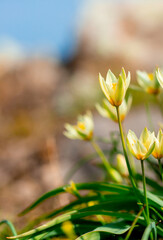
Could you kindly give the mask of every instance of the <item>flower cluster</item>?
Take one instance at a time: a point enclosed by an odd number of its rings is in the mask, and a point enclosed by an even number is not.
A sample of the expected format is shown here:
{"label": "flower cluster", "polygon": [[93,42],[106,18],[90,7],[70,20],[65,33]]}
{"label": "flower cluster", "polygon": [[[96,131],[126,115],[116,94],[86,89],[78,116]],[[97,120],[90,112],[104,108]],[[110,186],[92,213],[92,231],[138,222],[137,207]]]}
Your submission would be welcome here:
{"label": "flower cluster", "polygon": [[[104,117],[109,118],[121,125],[121,121],[123,121],[128,113],[131,106],[132,100],[130,95],[126,101],[125,96],[130,83],[130,72],[126,75],[124,68],[122,68],[121,72],[118,78],[109,69],[106,76],[106,81],[99,73],[99,80],[101,88],[106,98],[103,101],[102,105],[96,103],[96,108],[100,114]],[[133,131],[129,130],[127,137],[127,145],[130,151],[135,158],[139,160],[144,160],[148,158],[152,154],[156,159],[160,160],[163,156],[163,133],[161,129],[160,129],[156,138],[154,132],[150,132],[147,128],[144,128],[139,139],[137,137]],[[87,112],[84,116],[79,116],[78,121],[76,125],[65,124],[66,131],[64,133],[68,138],[75,139],[85,140],[93,142],[93,136],[94,126],[91,112]],[[137,71],[137,80],[140,86],[147,92],[155,95],[160,92],[160,87],[163,87],[163,75],[160,70],[161,69],[156,69],[154,73],[148,73],[140,71]],[[96,145],[96,149],[100,157],[101,155],[108,172],[109,170],[112,177],[111,170],[115,171],[106,162],[105,156],[101,154],[101,151]],[[122,158],[119,154],[118,159],[118,165],[121,165]],[[113,175],[117,174],[116,171]],[[125,148],[125,146],[122,147]]]}

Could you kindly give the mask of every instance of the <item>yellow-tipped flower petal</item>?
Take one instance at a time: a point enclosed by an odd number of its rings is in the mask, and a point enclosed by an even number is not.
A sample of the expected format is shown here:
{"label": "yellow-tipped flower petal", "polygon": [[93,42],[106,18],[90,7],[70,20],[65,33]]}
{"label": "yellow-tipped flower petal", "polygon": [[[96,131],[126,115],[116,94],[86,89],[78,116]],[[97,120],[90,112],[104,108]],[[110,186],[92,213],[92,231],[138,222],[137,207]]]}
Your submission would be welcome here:
{"label": "yellow-tipped flower petal", "polygon": [[152,153],[155,146],[155,140],[154,133],[151,133],[146,127],[141,134],[140,138],[138,139],[133,131],[129,130],[127,137],[127,144],[130,151],[138,160],[143,160],[149,157],[150,154]]}
{"label": "yellow-tipped flower petal", "polygon": [[163,88],[163,74],[160,70],[159,67],[156,71],[156,75],[159,82],[162,88]]}
{"label": "yellow-tipped flower petal", "polygon": [[157,74],[157,70],[153,73],[149,73],[141,71],[137,71],[137,79],[138,83],[144,90],[150,94],[154,94],[155,95],[159,93],[160,91],[160,87],[159,80]]}
{"label": "yellow-tipped flower petal", "polygon": [[124,68],[122,68],[122,71],[118,78],[116,78],[114,74],[110,71],[112,70],[108,70],[106,78],[106,82],[104,79],[101,75],[100,73],[99,76],[99,80],[101,88],[104,94],[112,106],[120,106],[122,103],[126,93],[128,87],[130,82],[130,73],[128,73],[128,77],[126,79],[126,74]]}
{"label": "yellow-tipped flower petal", "polygon": [[157,159],[161,159],[163,156],[163,133],[161,129],[160,129],[157,135],[157,139],[155,136],[155,147],[152,153],[153,156]]}
{"label": "yellow-tipped flower petal", "polygon": [[[100,104],[96,104],[96,108],[101,116],[112,119],[113,121],[118,122],[117,114],[116,109],[115,107],[111,105],[109,101],[107,99],[103,99],[103,102],[102,107]],[[121,121],[123,121],[125,118],[130,109],[132,102],[132,98],[130,95],[128,99],[123,101],[119,108],[120,116]]]}
{"label": "yellow-tipped flower petal", "polygon": [[94,124],[93,123],[92,115],[90,111],[89,111],[84,115],[82,116],[81,114],[78,118],[78,120],[77,125],[75,125],[65,124],[65,127],[66,131],[64,131],[64,135],[69,138],[72,139],[88,140],[88,141],[92,139],[93,135]]}

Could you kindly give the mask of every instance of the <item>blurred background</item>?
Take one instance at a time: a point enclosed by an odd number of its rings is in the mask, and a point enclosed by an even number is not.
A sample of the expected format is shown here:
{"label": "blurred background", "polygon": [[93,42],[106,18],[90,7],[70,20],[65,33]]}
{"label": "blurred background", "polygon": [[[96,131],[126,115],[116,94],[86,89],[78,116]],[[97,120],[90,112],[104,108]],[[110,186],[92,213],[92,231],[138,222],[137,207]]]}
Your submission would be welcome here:
{"label": "blurred background", "polygon": [[[103,96],[99,87],[98,76],[99,71],[104,77],[109,67],[117,75],[120,71],[122,66],[131,71],[132,83],[136,82],[136,76],[135,72],[137,69],[152,72],[156,66],[163,66],[163,2],[157,0],[153,1],[93,0],[41,0],[14,0],[0,0],[0,7],[0,193],[0,219],[13,219],[24,208],[43,193],[67,182],[65,177],[75,163],[87,154],[93,151],[88,143],[68,140],[62,134],[65,122],[75,123],[76,116],[80,113],[84,113],[87,109],[92,109],[95,123],[95,134],[108,137],[110,131],[117,130],[117,125],[99,116],[94,107],[97,102],[101,100]],[[144,104],[147,93],[134,93],[133,106],[125,122],[126,131],[130,128],[139,134],[144,126],[148,125]],[[94,166],[87,164],[86,168],[82,168],[71,178],[75,181],[99,180],[101,175]],[[162,120],[159,111],[151,98],[152,119],[156,126]],[[57,199],[57,204],[62,204],[69,199]],[[43,205],[42,212],[48,207]]]}

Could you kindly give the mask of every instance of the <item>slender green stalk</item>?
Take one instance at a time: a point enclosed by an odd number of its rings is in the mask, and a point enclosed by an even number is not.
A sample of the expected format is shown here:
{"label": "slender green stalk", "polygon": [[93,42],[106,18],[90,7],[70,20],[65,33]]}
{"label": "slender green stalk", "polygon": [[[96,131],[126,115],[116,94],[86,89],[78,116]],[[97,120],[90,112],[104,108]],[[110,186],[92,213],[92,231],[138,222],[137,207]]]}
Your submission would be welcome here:
{"label": "slender green stalk", "polygon": [[149,208],[156,213],[159,218],[163,221],[163,216],[157,211],[156,210],[156,209],[150,206]]}
{"label": "slender green stalk", "polygon": [[[148,225],[150,224],[150,219],[149,210],[149,206],[147,197],[146,182],[145,176],[144,165],[144,160],[141,160],[142,175],[143,179],[142,178],[143,182],[144,194],[146,209],[146,216],[147,216],[146,220]],[[153,240],[153,232],[151,232],[150,235],[150,239]]]}
{"label": "slender green stalk", "polygon": [[[137,198],[139,203],[141,204],[140,198],[139,198],[138,194],[138,190],[136,184],[134,180],[132,171],[130,165],[127,153],[127,151],[124,139],[123,131],[121,122],[120,117],[119,111],[119,107],[116,107],[117,114],[119,127],[120,133],[122,144],[124,154],[126,161],[127,166],[130,178],[131,183],[135,194]],[[147,217],[145,211],[143,211],[144,218],[148,224]]]}
{"label": "slender green stalk", "polygon": [[161,179],[163,182],[163,170],[161,160],[162,159],[158,159],[159,166],[161,175]]}
{"label": "slender green stalk", "polygon": [[[134,178],[136,175],[136,170],[135,163],[133,157],[133,156],[130,151],[129,152],[127,148],[126,150],[127,152],[127,156],[129,156],[131,168],[133,175]],[[123,134],[125,139],[126,139],[126,135],[127,135],[123,125],[122,123]]]}
{"label": "slender green stalk", "polygon": [[124,154],[126,161],[127,166],[130,178],[131,183],[135,191],[136,188],[136,185],[134,180],[132,172],[129,161],[128,157],[125,143],[124,138],[122,127],[121,120],[120,121],[119,107],[116,107],[117,114],[119,127],[120,133],[122,144]]}
{"label": "slender green stalk", "polygon": [[103,152],[97,143],[93,140],[91,141],[92,145],[97,153],[101,159],[106,170],[108,174],[108,177],[109,175],[114,182],[115,180],[111,174],[110,175],[110,171],[112,168]]}
{"label": "slender green stalk", "polygon": [[[13,235],[13,236],[17,236],[17,233],[14,226],[10,221],[6,220],[2,220],[1,222],[0,220],[0,225],[5,224],[7,224],[11,230],[11,231]],[[19,240],[17,237],[15,240]]]}
{"label": "slender green stalk", "polygon": [[134,220],[132,224],[130,229],[127,234],[125,240],[128,240],[136,224],[144,209],[144,207],[141,208],[141,209]]}
{"label": "slender green stalk", "polygon": [[143,182],[144,196],[145,200],[146,210],[148,225],[150,223],[149,214],[149,208],[147,196],[146,185],[145,173],[144,168],[144,160],[139,161],[141,162],[142,176],[143,180],[142,178]]}

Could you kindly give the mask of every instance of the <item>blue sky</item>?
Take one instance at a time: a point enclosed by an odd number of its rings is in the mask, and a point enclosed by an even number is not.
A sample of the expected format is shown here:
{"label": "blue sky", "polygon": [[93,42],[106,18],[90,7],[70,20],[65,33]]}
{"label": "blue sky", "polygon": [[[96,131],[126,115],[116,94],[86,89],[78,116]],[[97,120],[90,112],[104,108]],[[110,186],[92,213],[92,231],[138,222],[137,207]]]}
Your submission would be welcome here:
{"label": "blue sky", "polygon": [[39,49],[43,51],[54,52],[58,53],[59,57],[65,58],[70,55],[73,50],[73,46],[75,45],[75,28],[79,13],[85,0],[0,0],[0,39],[8,38],[14,40],[19,43],[24,47],[26,51],[34,51]]}

